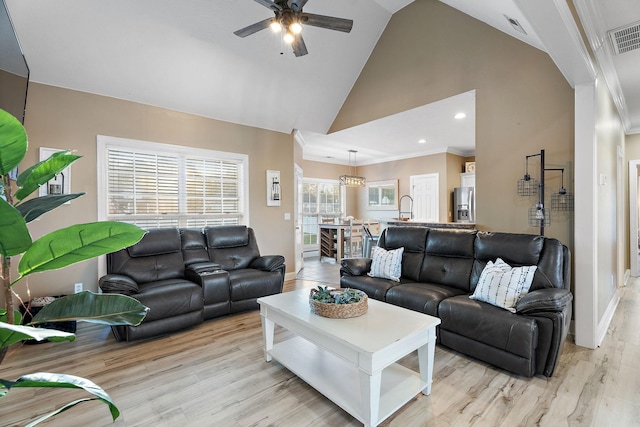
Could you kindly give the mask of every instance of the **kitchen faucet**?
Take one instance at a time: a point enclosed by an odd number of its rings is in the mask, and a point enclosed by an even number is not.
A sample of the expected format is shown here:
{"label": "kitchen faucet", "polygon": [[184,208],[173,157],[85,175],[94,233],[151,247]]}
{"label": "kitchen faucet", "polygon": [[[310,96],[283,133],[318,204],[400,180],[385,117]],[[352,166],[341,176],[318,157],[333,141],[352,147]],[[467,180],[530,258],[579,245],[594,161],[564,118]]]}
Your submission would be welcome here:
{"label": "kitchen faucet", "polygon": [[[409,218],[407,219],[413,219],[413,199],[411,196],[407,195],[403,195],[400,199],[399,204],[398,217],[399,221],[403,219],[403,214],[409,214]],[[410,201],[409,211],[402,211],[402,202],[404,198],[408,198]]]}

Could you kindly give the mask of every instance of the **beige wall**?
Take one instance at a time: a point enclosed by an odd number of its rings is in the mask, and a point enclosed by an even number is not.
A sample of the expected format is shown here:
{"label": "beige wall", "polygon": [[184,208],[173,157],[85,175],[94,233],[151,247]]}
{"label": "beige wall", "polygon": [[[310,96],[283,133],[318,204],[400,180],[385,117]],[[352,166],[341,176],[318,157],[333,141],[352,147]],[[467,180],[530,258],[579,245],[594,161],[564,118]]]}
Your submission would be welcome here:
{"label": "beige wall", "polygon": [[[573,161],[574,119],[574,92],[547,54],[500,32],[435,0],[418,0],[396,13],[391,19],[331,128],[333,132],[468,91],[476,89],[476,174],[478,228],[514,232],[538,233],[538,229],[528,226],[528,209],[535,204],[535,200],[516,196],[516,183],[524,174],[524,158],[545,148],[548,165],[571,169]],[[560,239],[571,247],[572,216],[559,219],[546,230],[546,234]],[[559,187],[560,177],[549,177],[548,188]],[[567,190],[572,191],[572,175],[564,177]]]}
{"label": "beige wall", "polygon": [[[75,150],[84,157],[72,166],[72,192],[87,192],[86,195],[45,215],[30,225],[32,236],[37,237],[60,227],[97,220],[96,134],[248,154],[249,160],[250,225],[255,229],[260,249],[263,254],[283,254],[287,260],[287,271],[293,271],[293,221],[284,221],[284,212],[293,213],[293,183],[294,143],[291,135],[233,124],[101,96],[32,83],[29,89],[25,126],[29,137],[29,151],[21,170],[37,161],[40,147]],[[97,260],[91,260],[57,271],[38,274],[29,279],[32,296],[51,295],[72,292],[74,282],[83,282],[86,289],[97,290]],[[266,169],[281,170],[283,205],[279,207],[266,207]],[[17,290],[24,294],[24,285],[17,285]]]}
{"label": "beige wall", "polygon": [[[624,225],[618,223],[618,186],[625,186],[622,182],[617,182],[617,148],[624,149],[624,132],[621,122],[606,86],[599,82],[596,86],[597,107],[596,112],[596,170],[598,177],[596,189],[596,216],[598,220],[596,237],[597,281],[597,320],[601,321],[615,296],[619,280],[621,285],[623,271],[618,268],[619,254],[624,253],[622,238],[618,239],[618,230],[624,230]],[[602,181],[603,176],[606,181]]]}
{"label": "beige wall", "polygon": [[[303,169],[303,174],[305,178],[325,179],[332,180],[338,180],[339,176],[341,175],[354,173],[354,170],[348,166],[315,161],[307,160],[303,160],[301,166]],[[356,169],[356,173],[361,172]]]}

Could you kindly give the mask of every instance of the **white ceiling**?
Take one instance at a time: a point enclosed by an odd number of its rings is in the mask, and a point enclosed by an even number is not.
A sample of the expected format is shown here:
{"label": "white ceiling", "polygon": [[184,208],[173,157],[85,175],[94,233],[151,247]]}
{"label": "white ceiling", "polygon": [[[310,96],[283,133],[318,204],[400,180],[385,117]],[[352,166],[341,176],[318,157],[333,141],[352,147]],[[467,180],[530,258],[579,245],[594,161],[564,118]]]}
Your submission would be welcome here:
{"label": "white ceiling", "polygon": [[[310,54],[296,58],[277,36],[265,30],[245,38],[236,37],[232,32],[272,15],[270,10],[252,0],[61,0],[45,2],[37,0],[5,0],[31,71],[31,81],[167,108],[230,122],[288,133],[298,129],[297,138],[303,141],[305,158],[348,164],[348,149],[358,150],[358,164],[425,154],[431,149],[468,154],[474,144],[475,94],[471,92],[385,119],[322,137],[330,127],[393,13],[414,0],[310,0],[304,8],[306,12],[354,19],[353,29],[349,34],[306,26],[303,34]],[[539,17],[530,11],[538,7],[537,0],[484,0],[480,3],[474,0],[440,0],[550,54],[558,65],[566,55],[555,55],[550,39],[540,32]],[[611,59],[606,83],[617,79],[621,95],[616,98],[628,131],[640,130],[639,51]],[[640,7],[636,0],[575,0],[592,5],[601,18],[595,28],[611,29],[640,18]],[[449,121],[453,110],[467,110],[467,121],[456,122],[454,129],[443,130],[437,125]],[[517,20],[527,34],[516,32],[504,15]],[[559,65],[570,84],[573,77]],[[438,121],[430,117],[436,114],[443,114]],[[429,141],[417,147],[419,138]]]}

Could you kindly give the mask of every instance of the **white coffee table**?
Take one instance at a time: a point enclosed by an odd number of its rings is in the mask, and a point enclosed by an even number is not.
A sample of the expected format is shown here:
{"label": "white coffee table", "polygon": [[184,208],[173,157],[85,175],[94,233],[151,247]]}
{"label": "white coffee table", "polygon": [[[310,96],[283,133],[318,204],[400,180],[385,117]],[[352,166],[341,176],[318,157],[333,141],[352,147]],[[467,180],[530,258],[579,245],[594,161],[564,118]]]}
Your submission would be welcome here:
{"label": "white coffee table", "polygon": [[[263,330],[265,359],[269,362],[273,358],[368,427],[376,426],[421,392],[426,395],[430,394],[431,388],[436,335],[435,329],[441,319],[370,299],[367,314],[349,319],[330,319],[311,313],[308,300],[309,289],[295,291],[259,298]],[[418,349],[419,373],[395,363],[400,359]],[[295,333],[294,337],[274,344],[274,329],[275,323]]]}

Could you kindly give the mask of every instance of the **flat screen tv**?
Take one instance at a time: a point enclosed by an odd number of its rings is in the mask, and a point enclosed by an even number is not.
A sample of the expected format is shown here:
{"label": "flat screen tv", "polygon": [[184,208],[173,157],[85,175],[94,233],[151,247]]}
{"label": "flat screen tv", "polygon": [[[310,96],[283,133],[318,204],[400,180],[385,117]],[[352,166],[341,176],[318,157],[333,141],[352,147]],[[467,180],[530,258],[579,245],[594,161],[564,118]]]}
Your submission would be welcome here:
{"label": "flat screen tv", "polygon": [[0,108],[7,111],[13,115],[24,124],[24,118],[27,95],[29,76],[29,69],[21,49],[16,35],[4,0],[0,0]]}

